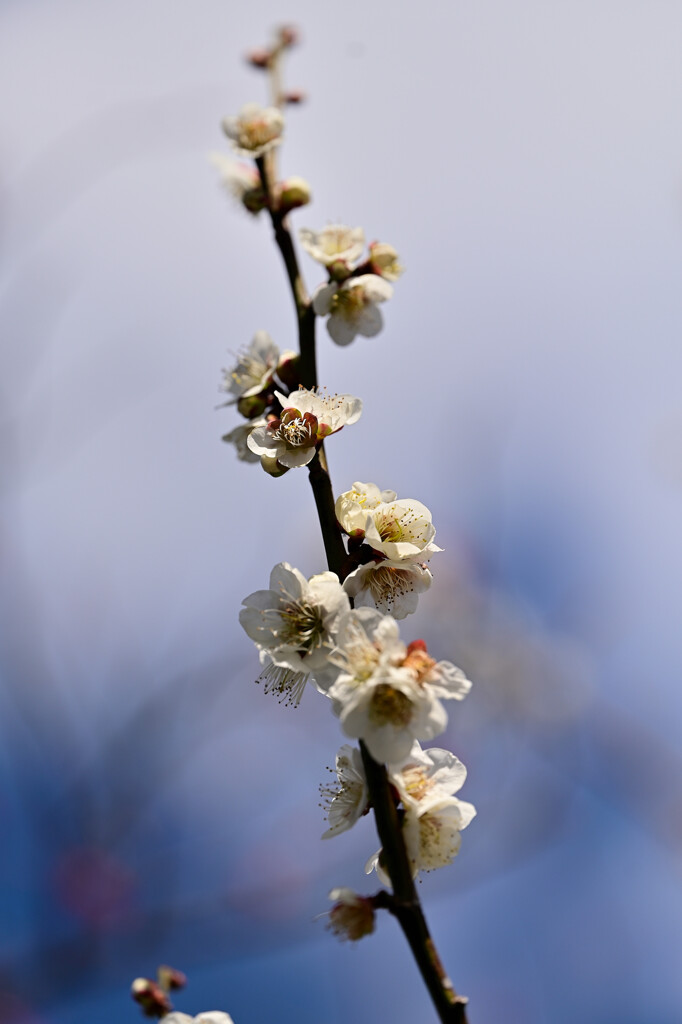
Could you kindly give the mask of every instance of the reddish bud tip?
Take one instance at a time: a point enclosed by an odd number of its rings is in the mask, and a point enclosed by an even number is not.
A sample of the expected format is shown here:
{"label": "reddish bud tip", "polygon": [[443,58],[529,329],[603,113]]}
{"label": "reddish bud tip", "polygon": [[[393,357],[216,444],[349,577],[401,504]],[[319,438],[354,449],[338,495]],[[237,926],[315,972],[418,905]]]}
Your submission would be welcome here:
{"label": "reddish bud tip", "polygon": [[157,975],[157,979],[160,986],[167,991],[176,990],[185,987],[187,979],[185,974],[167,965],[162,965],[158,968]]}
{"label": "reddish bud tip", "polygon": [[263,49],[258,49],[249,52],[246,56],[247,62],[252,66],[261,69],[266,69],[269,65],[271,58],[271,54],[269,50]]}
{"label": "reddish bud tip", "polygon": [[408,656],[414,652],[419,651],[427,653],[427,645],[423,639],[417,639],[408,644],[407,651]]}
{"label": "reddish bud tip", "polygon": [[282,45],[289,47],[295,45],[299,42],[300,36],[298,29],[291,25],[286,25],[279,28],[279,38]]}
{"label": "reddish bud tip", "polygon": [[306,101],[307,97],[305,92],[301,90],[292,90],[285,93],[283,97],[284,101],[288,104],[297,105]]}

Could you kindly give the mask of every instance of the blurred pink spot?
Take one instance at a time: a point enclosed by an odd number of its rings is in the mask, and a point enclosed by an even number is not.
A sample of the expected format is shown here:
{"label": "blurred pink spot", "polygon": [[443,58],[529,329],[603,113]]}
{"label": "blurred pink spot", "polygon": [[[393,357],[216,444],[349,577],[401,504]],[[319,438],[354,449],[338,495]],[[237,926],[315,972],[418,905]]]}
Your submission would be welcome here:
{"label": "blurred pink spot", "polygon": [[131,869],[111,853],[94,847],[79,847],[67,851],[56,866],[54,878],[55,889],[58,899],[69,912],[89,925],[100,927],[113,924],[127,915],[132,906],[135,877]]}

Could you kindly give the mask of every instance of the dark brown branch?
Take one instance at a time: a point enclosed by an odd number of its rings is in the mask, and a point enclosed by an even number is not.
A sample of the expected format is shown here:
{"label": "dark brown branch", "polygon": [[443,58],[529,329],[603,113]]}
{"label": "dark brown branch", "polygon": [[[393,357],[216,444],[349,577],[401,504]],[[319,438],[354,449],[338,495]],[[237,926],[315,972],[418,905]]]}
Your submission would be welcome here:
{"label": "dark brown branch", "polygon": [[347,556],[340,529],[336,517],[332,486],[326,462],[324,448],[321,444],[315,457],[309,465],[309,477],[315,500],[329,569],[337,574],[342,583],[344,578],[344,567],[347,561]]}

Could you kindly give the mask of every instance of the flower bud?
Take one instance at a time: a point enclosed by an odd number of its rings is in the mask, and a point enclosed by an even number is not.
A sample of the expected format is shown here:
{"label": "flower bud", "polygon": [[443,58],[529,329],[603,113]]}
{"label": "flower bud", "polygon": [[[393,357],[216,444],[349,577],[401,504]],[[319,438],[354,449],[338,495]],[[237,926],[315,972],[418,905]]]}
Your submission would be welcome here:
{"label": "flower bud", "polygon": [[329,913],[329,928],[342,940],[356,941],[374,931],[375,923],[374,899],[360,896],[349,888],[342,887],[331,890],[329,899],[336,901]]}
{"label": "flower bud", "polygon": [[265,192],[261,185],[245,190],[241,198],[242,204],[249,213],[257,214],[267,207],[267,197]]}
{"label": "flower bud", "polygon": [[297,28],[291,25],[280,26],[278,34],[281,45],[288,47],[295,45],[299,42],[300,34]]}
{"label": "flower bud", "polygon": [[410,642],[407,647],[407,654],[410,655],[416,651],[427,653],[427,647],[426,642],[422,639],[417,639]]}
{"label": "flower bud", "polygon": [[330,279],[337,282],[341,282],[349,278],[351,274],[351,270],[345,260],[335,260],[326,266],[330,276]]}
{"label": "flower bud", "polygon": [[294,105],[298,105],[304,102],[307,97],[305,92],[301,90],[292,90],[287,92],[282,96],[285,103]]}
{"label": "flower bud", "polygon": [[166,992],[154,981],[144,978],[137,978],[132,982],[131,991],[132,998],[139,1003],[146,1016],[160,1018],[172,1010],[172,1005]]}
{"label": "flower bud", "polygon": [[311,187],[307,181],[301,177],[293,176],[279,183],[276,187],[277,204],[279,211],[285,214],[294,209],[308,204],[311,200],[312,196]]}
{"label": "flower bud", "polygon": [[162,989],[166,991],[176,990],[185,987],[187,980],[185,974],[167,965],[161,965],[157,971],[157,980]]}
{"label": "flower bud", "polygon": [[394,247],[386,243],[376,242],[372,242],[369,247],[369,263],[373,273],[383,277],[389,281],[395,281],[400,277],[404,269],[400,264],[398,254]]}
{"label": "flower bud", "polygon": [[266,49],[262,48],[250,51],[246,56],[247,62],[253,67],[261,69],[267,69],[271,59],[271,52]]}
{"label": "flower bud", "polygon": [[261,466],[268,474],[274,477],[280,477],[289,471],[287,467],[278,462],[276,456],[261,456]]}
{"label": "flower bud", "polygon": [[240,398],[237,403],[237,409],[240,414],[248,419],[253,419],[262,416],[267,406],[267,402],[263,393],[247,397],[245,396]]}
{"label": "flower bud", "polygon": [[292,351],[285,351],[281,355],[275,371],[276,375],[283,384],[291,391],[297,388],[300,381],[300,356]]}

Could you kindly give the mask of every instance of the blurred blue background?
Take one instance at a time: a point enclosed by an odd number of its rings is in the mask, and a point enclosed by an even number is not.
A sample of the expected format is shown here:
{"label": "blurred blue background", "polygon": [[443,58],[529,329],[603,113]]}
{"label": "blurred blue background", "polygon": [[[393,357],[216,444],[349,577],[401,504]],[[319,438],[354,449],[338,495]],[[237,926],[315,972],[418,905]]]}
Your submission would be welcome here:
{"label": "blurred blue background", "polygon": [[[341,742],[337,721],[311,691],[297,711],[282,709],[252,684],[258,670],[252,646],[236,624],[239,604],[283,558],[309,574],[325,567],[305,473],[272,480],[219,441],[236,419],[219,405],[220,368],[262,327],[284,348],[295,344],[291,302],[266,220],[251,221],[221,193],[206,154],[229,151],[218,121],[266,91],[240,57],[284,20],[300,24],[305,38],[286,66],[287,85],[309,91],[309,103],[290,112],[281,166],[312,181],[315,204],[293,216],[297,227],[342,220],[396,246],[408,270],[385,308],[385,332],[341,351],[319,330],[321,382],[365,398],[364,418],[327,445],[336,491],[366,479],[430,506],[445,553],[434,560],[435,583],[402,631],[465,668],[476,684],[442,738],[470,768],[463,796],[479,807],[454,866],[425,877],[419,892],[456,988],[470,996],[470,1023],[678,1024],[682,1017],[682,787],[680,665],[682,446],[680,257],[682,248],[682,6],[665,0],[460,0],[401,8],[384,0],[342,4],[144,0],[4,0],[0,5],[0,216],[2,675],[0,698],[1,861],[0,1018],[6,1024],[114,1024],[141,1019],[127,992],[132,978],[168,961],[191,977],[178,1009],[228,1009],[237,1024],[435,1020],[396,925],[388,918],[358,947],[339,945],[316,920],[335,884],[371,891],[361,867],[377,845],[370,819],[328,844],[317,789]],[[311,288],[322,275],[303,258]]]}

